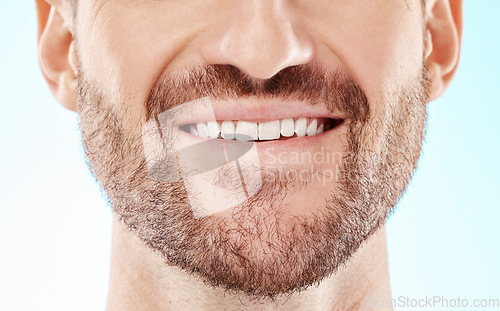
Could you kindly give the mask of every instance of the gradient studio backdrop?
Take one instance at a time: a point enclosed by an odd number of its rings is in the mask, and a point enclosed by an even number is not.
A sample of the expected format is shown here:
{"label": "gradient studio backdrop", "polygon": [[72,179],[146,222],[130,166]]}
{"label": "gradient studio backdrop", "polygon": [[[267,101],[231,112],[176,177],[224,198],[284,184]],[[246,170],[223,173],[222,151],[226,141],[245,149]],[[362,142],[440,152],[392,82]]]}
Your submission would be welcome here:
{"label": "gradient studio backdrop", "polygon": [[[0,310],[104,310],[107,292],[110,252],[111,214],[85,165],[75,115],[61,107],[52,97],[39,70],[36,53],[36,29],[34,1],[2,1],[0,5],[0,96],[1,100],[0,127]],[[465,1],[463,47],[461,63],[455,80],[444,97],[431,104],[427,138],[418,171],[406,194],[387,224],[390,269],[393,295],[414,298],[429,296],[442,296],[446,298],[500,298],[500,206],[498,202],[500,167],[498,163],[500,150],[498,120],[500,114],[499,59],[500,1],[492,0]]]}

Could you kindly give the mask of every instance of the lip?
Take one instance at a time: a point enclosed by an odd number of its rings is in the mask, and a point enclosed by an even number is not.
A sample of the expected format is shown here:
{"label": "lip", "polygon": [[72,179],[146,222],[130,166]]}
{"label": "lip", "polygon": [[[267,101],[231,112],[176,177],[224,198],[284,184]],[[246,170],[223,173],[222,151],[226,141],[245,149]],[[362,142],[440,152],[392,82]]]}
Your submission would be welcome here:
{"label": "lip", "polygon": [[255,122],[263,122],[288,118],[297,118],[301,117],[314,118],[340,119],[343,121],[333,128],[320,134],[311,136],[295,137],[290,139],[282,140],[254,141],[258,151],[268,154],[275,154],[280,152],[297,151],[310,151],[317,150],[324,146],[334,146],[339,149],[343,143],[342,137],[346,132],[347,117],[344,113],[330,111],[323,105],[311,105],[305,102],[295,101],[286,101],[275,99],[267,99],[247,98],[223,101],[215,101],[208,98],[202,98],[171,109],[161,118],[167,121],[183,144],[191,145],[204,142],[210,139],[196,136],[182,130],[181,126],[212,121],[233,120]]}
{"label": "lip", "polygon": [[175,118],[171,124],[176,129],[175,131],[180,139],[189,145],[201,143],[210,139],[196,136],[186,132],[179,127],[183,125],[200,123],[211,121],[234,120],[241,120],[253,122],[265,122],[279,119],[305,117],[310,118],[319,118],[342,119],[342,122],[333,128],[320,134],[311,136],[295,137],[290,139],[282,140],[255,141],[255,145],[260,152],[272,153],[287,151],[303,151],[320,148],[321,146],[336,145],[342,142],[341,137],[345,132],[346,124],[346,118],[344,114],[330,112],[325,108],[318,105],[312,106],[303,102],[285,102],[281,100],[253,100],[247,99],[221,102],[204,99],[197,101],[186,103],[184,108],[188,108],[180,113],[174,113]]}
{"label": "lip", "polygon": [[212,121],[223,121],[227,120],[255,122],[262,122],[285,119],[286,118],[298,118],[302,117],[311,118],[346,119],[346,115],[339,112],[331,112],[322,105],[318,104],[313,106],[305,102],[297,101],[285,101],[277,99],[269,99],[247,98],[234,100],[220,101],[215,101],[207,98],[203,98],[182,105],[173,109],[182,109],[181,113],[174,113],[175,117],[171,124],[178,127],[183,125],[201,123]]}

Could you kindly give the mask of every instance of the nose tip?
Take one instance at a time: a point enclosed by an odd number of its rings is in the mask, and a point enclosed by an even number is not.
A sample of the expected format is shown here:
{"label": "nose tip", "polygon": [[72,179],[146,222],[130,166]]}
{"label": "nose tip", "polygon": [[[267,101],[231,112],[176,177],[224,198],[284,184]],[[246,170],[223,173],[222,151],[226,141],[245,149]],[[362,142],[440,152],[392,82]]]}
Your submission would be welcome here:
{"label": "nose tip", "polygon": [[249,1],[253,5],[249,7],[241,7],[228,23],[227,27],[221,27],[224,31],[212,34],[202,48],[202,57],[207,64],[229,64],[235,66],[253,78],[262,79],[269,79],[285,68],[310,62],[313,57],[313,46],[312,41],[298,25],[292,23],[292,17],[279,1],[262,0],[264,1]]}

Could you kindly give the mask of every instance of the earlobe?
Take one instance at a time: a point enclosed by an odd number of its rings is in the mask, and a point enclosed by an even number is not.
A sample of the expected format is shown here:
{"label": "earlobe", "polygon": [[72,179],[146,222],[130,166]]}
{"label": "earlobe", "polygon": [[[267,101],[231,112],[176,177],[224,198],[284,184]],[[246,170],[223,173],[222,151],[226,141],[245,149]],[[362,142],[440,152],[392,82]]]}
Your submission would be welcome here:
{"label": "earlobe", "polygon": [[38,26],[38,56],[41,70],[54,97],[65,107],[76,112],[76,65],[71,63],[74,54],[73,37],[63,17],[55,6],[49,4],[43,0],[37,0]]}
{"label": "earlobe", "polygon": [[431,83],[429,90],[430,99],[433,100],[441,96],[450,84],[458,65],[460,50],[462,19],[462,0],[434,0],[430,9],[427,24],[429,36],[427,43],[427,49],[425,53],[429,76]]}

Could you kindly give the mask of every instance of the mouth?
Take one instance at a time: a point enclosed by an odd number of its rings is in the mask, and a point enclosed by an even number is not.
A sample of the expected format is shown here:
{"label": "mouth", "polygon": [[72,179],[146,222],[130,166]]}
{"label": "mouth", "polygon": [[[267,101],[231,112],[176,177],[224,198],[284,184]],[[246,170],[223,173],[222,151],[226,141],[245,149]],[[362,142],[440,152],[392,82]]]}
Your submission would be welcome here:
{"label": "mouth", "polygon": [[272,141],[281,141],[290,140],[303,137],[312,137],[335,129],[344,123],[344,119],[340,118],[310,117],[289,117],[284,119],[267,120],[258,122],[246,120],[223,120],[184,124],[179,126],[179,129],[191,135],[201,138],[259,142]]}
{"label": "mouth", "polygon": [[[206,139],[215,139],[257,142],[262,145],[270,146],[283,141],[292,142],[311,143],[324,136],[329,132],[342,127],[348,116],[338,111],[333,112],[326,109],[327,105],[313,105],[300,101],[283,101],[277,98],[264,100],[250,97],[242,99],[219,101],[205,97],[185,104],[175,109],[163,119],[173,119],[171,124],[187,136],[199,141]],[[285,147],[285,143],[279,146]]]}

